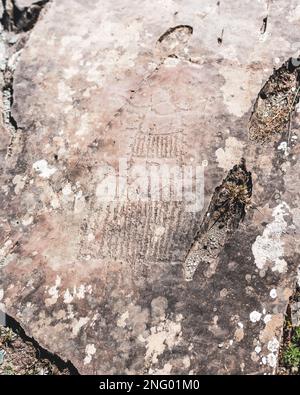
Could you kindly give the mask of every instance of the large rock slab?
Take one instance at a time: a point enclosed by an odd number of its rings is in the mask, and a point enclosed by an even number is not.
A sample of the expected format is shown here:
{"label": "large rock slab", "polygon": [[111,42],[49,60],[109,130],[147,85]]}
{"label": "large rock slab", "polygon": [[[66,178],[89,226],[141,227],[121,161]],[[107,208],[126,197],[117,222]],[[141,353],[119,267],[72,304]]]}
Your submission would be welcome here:
{"label": "large rock slab", "polygon": [[[250,141],[248,137],[248,123],[253,106],[264,81],[288,58],[297,54],[300,33],[297,27],[300,17],[297,1],[271,3],[262,1],[227,2],[161,1],[116,2],[85,0],[54,0],[33,30],[15,71],[13,113],[21,137],[13,141],[15,156],[6,158],[1,203],[1,301],[7,312],[18,320],[42,346],[72,362],[83,373],[113,374],[120,373],[271,373],[275,370],[285,309],[295,280],[299,246],[295,244],[299,228],[299,187],[296,137],[299,117],[293,117],[290,142],[285,132],[265,143]],[[213,259],[200,262],[191,281],[185,277],[184,263],[216,188],[243,156],[252,175],[253,201],[258,210],[249,209],[244,222],[222,245]],[[169,187],[164,177],[159,187],[159,199],[151,199],[148,189],[142,189],[146,179],[135,180],[139,173],[165,166],[178,170],[188,169],[204,171],[204,205],[195,208],[188,199],[172,199],[179,184],[171,178]],[[103,180],[110,180],[110,187],[114,186],[113,173],[124,181],[124,166],[128,169],[128,195],[113,200],[103,193]],[[163,199],[165,186],[172,194]],[[201,181],[197,197],[201,196]]]}

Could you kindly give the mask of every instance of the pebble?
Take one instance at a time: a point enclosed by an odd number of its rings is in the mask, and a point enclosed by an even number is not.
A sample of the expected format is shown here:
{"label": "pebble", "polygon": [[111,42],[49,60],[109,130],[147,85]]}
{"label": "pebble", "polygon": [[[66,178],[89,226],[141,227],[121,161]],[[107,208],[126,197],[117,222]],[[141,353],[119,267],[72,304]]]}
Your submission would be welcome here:
{"label": "pebble", "polygon": [[5,358],[6,351],[1,349],[0,352],[0,365],[2,365],[4,361],[4,356]]}

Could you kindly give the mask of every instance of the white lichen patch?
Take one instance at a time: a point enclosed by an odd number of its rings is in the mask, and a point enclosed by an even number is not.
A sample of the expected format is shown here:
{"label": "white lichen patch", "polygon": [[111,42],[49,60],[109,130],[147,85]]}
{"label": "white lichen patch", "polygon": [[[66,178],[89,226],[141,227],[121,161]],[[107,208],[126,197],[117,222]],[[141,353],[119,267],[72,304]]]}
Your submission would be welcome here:
{"label": "white lichen patch", "polygon": [[258,269],[263,269],[267,263],[272,263],[272,271],[276,271],[280,273],[285,273],[287,269],[287,262],[282,258],[284,255],[284,243],[281,238],[286,230],[288,225],[284,217],[288,212],[289,206],[284,202],[274,208],[272,215],[275,219],[270,223],[268,224],[263,233],[263,235],[257,237],[256,240],[252,246],[252,251],[255,259],[255,263]]}
{"label": "white lichen patch", "polygon": [[67,289],[64,294],[64,303],[69,304],[73,301],[73,294],[72,296],[69,290],[70,289]]}
{"label": "white lichen patch", "polygon": [[84,299],[86,291],[86,289],[84,285],[80,285],[77,291],[75,286],[75,288],[74,293],[78,299]]}
{"label": "white lichen patch", "polygon": [[168,319],[162,322],[157,325],[150,328],[150,333],[148,337],[144,339],[141,335],[139,338],[139,340],[146,343],[146,349],[145,360],[146,364],[150,366],[158,363],[158,357],[163,354],[165,350],[172,350],[176,345],[180,343],[182,337],[181,328],[182,315],[177,315],[174,320]]}
{"label": "white lichen patch", "polygon": [[243,155],[243,151],[244,143],[238,140],[234,137],[230,137],[226,139],[224,150],[223,148],[221,148],[217,149],[216,153],[215,153],[219,167],[227,171],[233,167],[236,162],[236,158],[241,158]]}
{"label": "white lichen patch", "polygon": [[127,311],[123,313],[117,321],[117,326],[121,328],[125,328],[126,326],[126,321],[129,317],[129,312]]}
{"label": "white lichen patch", "polygon": [[272,271],[276,272],[276,271],[280,273],[285,273],[287,270],[287,262],[283,259],[277,259],[275,262],[274,266],[272,267]]}
{"label": "white lichen patch", "polygon": [[26,181],[27,177],[22,175],[16,175],[13,179],[14,191],[17,196],[24,188],[26,183]]}
{"label": "white lichen patch", "polygon": [[260,321],[260,320],[262,316],[262,314],[257,311],[252,311],[249,316],[251,322],[255,323]]}
{"label": "white lichen patch", "polygon": [[288,156],[289,152],[288,146],[287,142],[284,141],[280,143],[277,149],[278,149],[278,150],[283,152],[285,156]]}
{"label": "white lichen patch", "polygon": [[92,294],[92,286],[90,285],[86,285],[82,284],[78,286],[79,287],[75,286],[74,285],[73,290],[70,291],[69,288],[65,291],[64,296],[64,303],[69,304],[76,298],[80,300],[84,299],[87,293],[88,294]]}
{"label": "white lichen patch", "polygon": [[0,263],[2,259],[5,258],[5,257],[10,251],[13,245],[13,244],[12,240],[7,240],[4,244],[2,248],[0,248]]}
{"label": "white lichen patch", "polygon": [[87,317],[81,317],[78,319],[74,319],[73,323],[72,324],[72,332],[73,336],[77,336],[81,328],[87,324],[89,320],[89,318]]}
{"label": "white lichen patch", "polygon": [[0,249],[0,268],[6,266],[10,261],[14,259],[15,255],[15,254],[12,253],[14,246],[14,244],[12,240],[7,240],[4,244]]}
{"label": "white lichen patch", "polygon": [[58,275],[56,278],[55,285],[51,287],[48,291],[48,294],[51,296],[45,300],[45,303],[47,307],[54,305],[57,301],[59,297],[59,290],[61,283],[61,279]]}
{"label": "white lichen patch", "polygon": [[128,304],[125,310],[123,306],[121,310],[117,309],[116,328],[125,328],[131,331],[132,335],[140,339],[140,341],[144,341],[147,337],[149,333],[147,327],[149,319],[149,309],[144,309],[139,305],[133,303]]}
{"label": "white lichen patch", "polygon": [[275,368],[277,365],[278,355],[280,344],[278,340],[274,337],[268,342],[267,347],[268,351],[271,351],[266,355],[262,356],[262,358],[261,360],[264,365],[268,365],[272,368]]}
{"label": "white lichen patch", "polygon": [[278,340],[274,337],[273,336],[272,340],[269,341],[267,347],[269,351],[273,352],[277,352],[279,349],[280,344]]}
{"label": "white lichen patch", "polygon": [[85,351],[86,355],[84,359],[84,365],[85,365],[89,364],[92,360],[92,359],[96,352],[96,349],[94,344],[88,344],[86,347]]}
{"label": "white lichen patch", "polygon": [[49,166],[47,161],[45,160],[39,160],[33,164],[33,168],[38,174],[39,172],[39,176],[43,178],[48,178],[52,176],[57,170],[56,168],[52,167]]}
{"label": "white lichen patch", "polygon": [[260,345],[258,345],[255,347],[255,351],[258,355],[262,350],[262,349]]}

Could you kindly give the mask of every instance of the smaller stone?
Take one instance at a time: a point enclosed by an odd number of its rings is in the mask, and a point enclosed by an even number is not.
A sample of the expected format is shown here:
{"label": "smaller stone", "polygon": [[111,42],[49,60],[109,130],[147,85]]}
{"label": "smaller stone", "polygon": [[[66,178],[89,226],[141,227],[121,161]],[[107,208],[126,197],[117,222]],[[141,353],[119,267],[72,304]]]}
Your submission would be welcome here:
{"label": "smaller stone", "polygon": [[254,323],[260,321],[262,314],[256,311],[254,311],[250,313],[250,321]]}
{"label": "smaller stone", "polygon": [[291,304],[291,317],[292,325],[295,326],[300,326],[300,302],[295,302]]}
{"label": "smaller stone", "polygon": [[0,365],[2,365],[4,361],[4,359],[6,352],[5,350],[0,350]]}
{"label": "smaller stone", "polygon": [[260,353],[262,349],[261,348],[260,346],[256,346],[255,349],[255,351],[258,355]]}

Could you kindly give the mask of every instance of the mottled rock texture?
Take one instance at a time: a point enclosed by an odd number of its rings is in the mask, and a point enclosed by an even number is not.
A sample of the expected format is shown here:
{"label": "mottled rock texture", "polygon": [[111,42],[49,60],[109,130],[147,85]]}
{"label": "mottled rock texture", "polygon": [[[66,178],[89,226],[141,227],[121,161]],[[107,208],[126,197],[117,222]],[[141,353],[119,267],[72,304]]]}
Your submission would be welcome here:
{"label": "mottled rock texture", "polygon": [[[16,132],[11,141],[9,154],[5,155],[8,143],[5,128],[1,134],[0,267],[0,301],[8,314],[16,318],[42,346],[72,362],[81,373],[179,373],[226,374],[274,373],[285,310],[294,285],[299,254],[299,114],[295,111],[290,128],[290,140],[286,129],[265,143],[249,141],[248,124],[252,109],[261,88],[272,72],[290,57],[299,54],[300,32],[300,6],[298,1],[218,1],[171,0],[137,1],[53,0],[45,9],[32,31],[14,72],[12,116],[16,124]],[[195,214],[187,210],[183,201],[102,202],[97,191],[104,175],[101,169],[106,165],[119,172],[119,158],[127,159],[130,170],[137,164],[200,165],[206,160],[204,208]],[[245,219],[213,259],[200,263],[191,282],[185,280],[183,265],[214,192],[230,170],[244,156],[247,168],[252,173],[252,201],[257,210],[249,208]]]}

